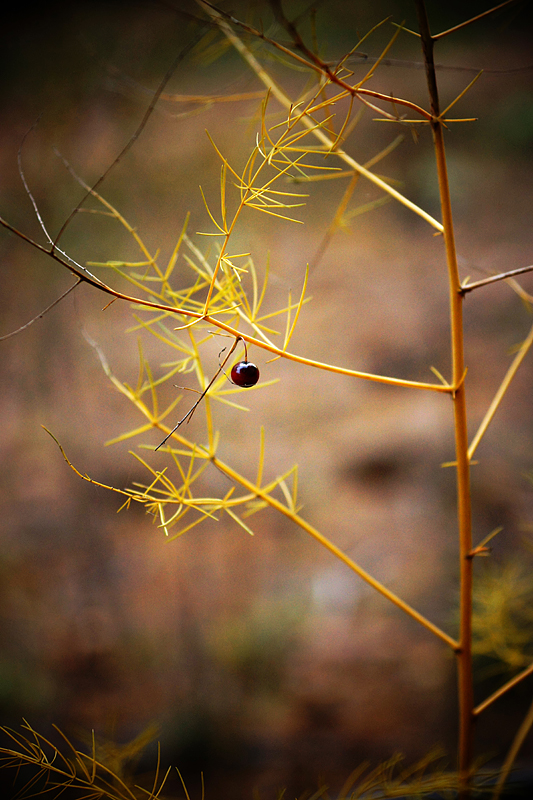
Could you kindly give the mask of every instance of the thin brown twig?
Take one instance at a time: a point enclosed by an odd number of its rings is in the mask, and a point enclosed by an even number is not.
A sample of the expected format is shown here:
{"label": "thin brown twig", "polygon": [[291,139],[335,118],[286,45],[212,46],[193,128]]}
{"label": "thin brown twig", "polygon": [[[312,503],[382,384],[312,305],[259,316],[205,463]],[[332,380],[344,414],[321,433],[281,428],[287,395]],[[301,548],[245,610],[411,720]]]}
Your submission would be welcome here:
{"label": "thin brown twig", "polygon": [[[48,231],[40,212],[36,201],[28,185],[22,164],[22,153],[25,142],[30,133],[35,129],[39,122],[40,115],[24,135],[18,150],[17,157],[17,162],[19,174],[25,190],[33,207],[38,222],[47,240],[53,249],[53,240]],[[64,251],[59,248],[55,248],[59,253],[77,267],[92,277],[96,279],[89,271]]]}
{"label": "thin brown twig", "polygon": [[80,276],[77,281],[72,285],[41,312],[19,328],[7,334],[0,336],[0,341],[6,340],[22,332],[29,327],[35,322],[40,319],[60,302],[81,283],[82,279]]}
{"label": "thin brown twig", "polygon": [[60,229],[52,244],[52,253],[54,252],[61,237],[72,220],[85,202],[91,195],[103,182],[111,171],[131,148],[144,129],[165,87],[169,81],[178,65],[197,43],[199,37],[197,36],[188,43],[178,54],[167,71],[156,90],[144,115],[139,125],[125,146],[92,187],[82,198],[78,204],[72,211],[63,224]]}
{"label": "thin brown twig", "polygon": [[[485,74],[496,75],[503,75],[524,73],[533,70],[533,64],[520,67],[501,69],[448,65],[440,63],[435,63],[435,71],[447,71],[471,73],[477,73],[481,71]],[[425,66],[423,62],[400,59],[389,58],[380,60],[380,66],[404,68],[419,70],[423,70]],[[362,64],[371,64],[377,62],[378,58],[365,53],[355,52],[347,58],[345,63],[355,66]],[[338,62],[326,62],[329,66],[333,66]]]}
{"label": "thin brown twig", "polygon": [[502,273],[471,283],[462,284],[460,291],[463,295],[470,291],[479,287],[483,286],[513,277],[517,275],[533,271],[533,265],[529,265]]}

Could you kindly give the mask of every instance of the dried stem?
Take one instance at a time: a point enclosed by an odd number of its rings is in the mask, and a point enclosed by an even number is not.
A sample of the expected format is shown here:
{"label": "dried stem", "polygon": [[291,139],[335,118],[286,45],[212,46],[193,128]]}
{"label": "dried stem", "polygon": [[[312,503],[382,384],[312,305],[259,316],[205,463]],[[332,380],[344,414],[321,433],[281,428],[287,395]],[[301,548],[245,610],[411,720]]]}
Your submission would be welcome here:
{"label": "dried stem", "polygon": [[533,265],[529,265],[524,267],[519,268],[495,275],[489,277],[475,282],[462,284],[461,289],[462,294],[464,294],[482,286],[488,285],[502,280],[506,280],[520,274],[522,274],[533,271]]}
{"label": "dried stem", "polygon": [[[284,108],[288,111],[292,108],[292,102],[264,69],[252,53],[235,33],[219,11],[202,0],[197,0],[202,7],[216,20],[224,34],[246,61],[259,78]],[[373,173],[361,165],[341,149],[335,149],[335,154],[354,170],[426,221],[440,233],[443,229],[441,223]],[[304,114],[301,118],[301,123],[310,130],[326,149],[325,152],[331,152],[335,142],[319,127]],[[391,102],[391,98],[368,90],[366,93]],[[290,51],[292,56],[296,55]],[[394,102],[399,102],[396,98]]]}
{"label": "dried stem", "polygon": [[0,336],[0,341],[3,341],[12,337],[22,332],[31,326],[33,323],[42,318],[51,310],[65,298],[80,284],[82,279],[78,277],[78,280],[72,285],[41,312],[19,328],[7,334]]}
{"label": "dried stem", "polygon": [[529,350],[533,344],[533,325],[528,335],[520,347],[492,401],[468,449],[468,457],[471,460],[477,448],[507,391],[510,384]]}
{"label": "dried stem", "polygon": [[241,341],[241,337],[238,335],[223,361],[219,366],[219,368],[216,372],[196,401],[186,414],[178,422],[175,426],[165,437],[155,449],[155,451],[159,450],[167,441],[172,435],[185,421],[189,422],[198,406],[220,374],[236,348],[239,341]]}
{"label": "dried stem", "polygon": [[491,800],[498,800],[501,794],[510,771],[515,761],[527,735],[533,726],[533,700],[527,713],[515,736],[504,763],[493,795]]}
{"label": "dried stem", "polygon": [[457,508],[459,543],[460,585],[460,646],[457,652],[459,709],[459,729],[458,762],[463,798],[467,797],[473,751],[473,713],[472,644],[472,581],[473,560],[470,556],[472,548],[471,509],[466,400],[464,374],[463,298],[458,270],[447,168],[443,136],[443,126],[439,110],[439,99],[435,72],[433,52],[434,40],[431,35],[424,0],[415,0],[426,69],[427,82],[433,116],[431,124],[435,149],[446,256],[448,268],[451,323],[451,343],[453,367],[453,385],[457,388],[453,394],[457,490]]}
{"label": "dried stem", "polygon": [[528,666],[528,667],[497,690],[484,701],[475,708],[473,710],[473,715],[477,717],[479,715],[497,700],[519,683],[533,673],[533,663]]}
{"label": "dried stem", "polygon": [[82,206],[95,190],[99,187],[125,154],[129,151],[144,129],[165,87],[171,78],[177,66],[197,43],[199,36],[189,42],[177,55],[158,86],[142,119],[137,128],[124,147],[118,155],[96,182],[86,193],[64,222],[59,231],[52,244],[51,254],[54,255],[56,249],[59,241],[74,217],[80,210]]}

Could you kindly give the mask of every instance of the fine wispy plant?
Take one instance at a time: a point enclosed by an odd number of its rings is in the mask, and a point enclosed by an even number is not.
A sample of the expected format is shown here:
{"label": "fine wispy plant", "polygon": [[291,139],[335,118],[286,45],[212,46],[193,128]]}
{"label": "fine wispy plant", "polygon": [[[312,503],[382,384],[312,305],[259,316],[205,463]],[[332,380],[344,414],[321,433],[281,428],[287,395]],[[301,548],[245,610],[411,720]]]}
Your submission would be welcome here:
{"label": "fine wispy plant", "polygon": [[[400,24],[362,79],[356,81],[349,65],[372,30],[335,64],[322,59],[319,46],[306,44],[299,25],[288,19],[278,2],[271,5],[281,37],[274,37],[203,0],[198,0],[197,15],[205,29],[236,50],[263,86],[255,144],[239,164],[230,160],[214,138],[209,137],[220,168],[218,196],[202,191],[206,228],[193,236],[185,219],[171,256],[165,263],[146,245],[137,229],[106,199],[102,186],[109,170],[92,187],[64,160],[72,178],[85,189],[85,197],[52,238],[20,170],[47,243],[41,245],[0,217],[2,225],[70,271],[76,279],[69,292],[86,283],[114,300],[131,302],[135,329],[153,337],[165,355],[157,367],[150,364],[140,345],[137,384],[123,383],[113,372],[99,344],[90,340],[111,383],[139,411],[140,423],[111,441],[142,440],[133,454],[146,473],[146,480],[125,489],[109,486],[79,470],[56,439],[65,460],[82,479],[121,495],[124,507],[141,504],[169,540],[179,538],[203,522],[225,516],[252,536],[254,515],[268,506],[288,518],[374,589],[439,640],[456,656],[459,718],[457,772],[439,769],[434,756],[404,772],[396,758],[371,773],[366,767],[355,772],[340,794],[344,797],[420,795],[434,791],[456,791],[465,799],[477,784],[472,731],[485,710],[533,671],[523,620],[512,624],[501,601],[521,582],[517,572],[495,574],[473,604],[473,565],[476,558],[490,554],[489,543],[498,530],[478,542],[472,534],[470,472],[473,457],[513,378],[533,343],[533,326],[521,345],[472,440],[467,432],[467,368],[464,355],[463,310],[466,295],[490,283],[511,279],[533,267],[522,267],[475,282],[461,279],[458,267],[444,139],[445,128],[470,120],[452,116],[455,105],[478,79],[468,80],[459,95],[441,104],[433,51],[438,42],[497,10],[493,9],[436,34],[431,31],[423,0],[415,0],[419,29],[411,32]],[[292,465],[275,478],[265,475],[265,432],[260,432],[255,476],[244,475],[220,456],[216,412],[219,403],[238,410],[268,383],[255,374],[249,385],[234,376],[257,347],[273,360],[284,359],[320,370],[417,392],[449,395],[453,416],[456,472],[458,549],[457,567],[460,580],[459,634],[452,636],[370,574],[302,516],[298,493],[298,467]],[[245,213],[265,214],[286,226],[302,224],[307,185],[342,180],[347,184],[338,207],[331,210],[315,262],[321,258],[333,236],[351,218],[390,201],[398,202],[429,225],[441,239],[448,267],[451,374],[445,378],[433,367],[434,381],[426,382],[361,371],[300,356],[290,346],[307,298],[308,268],[302,275],[299,291],[273,312],[269,303],[269,268],[256,254],[233,243],[245,241]],[[397,146],[400,136],[363,164],[344,145],[358,118],[358,108],[370,109],[381,121],[421,137],[428,129],[433,141],[440,201],[439,219],[408,199],[393,180],[377,174],[373,168]],[[21,733],[8,732],[12,742],[1,750],[7,766],[32,765],[37,771],[26,791],[48,775],[45,791],[57,791],[64,786],[85,791],[84,797],[128,798],[140,795],[98,757],[95,743],[86,756],[65,738],[64,749],[25,725]],[[62,247],[62,238],[73,217],[85,211],[111,218],[131,236],[139,252],[139,261],[75,262]],[[370,89],[373,76],[393,50],[397,37],[407,35],[419,37],[427,81],[429,107]],[[483,653],[513,667],[516,674],[477,706],[473,699],[473,658]],[[262,47],[310,74],[304,91],[293,97],[274,79],[261,59]],[[201,477],[213,468],[227,477],[232,487],[222,496],[205,497]],[[360,180],[370,181],[380,192],[378,200],[350,209],[355,188]],[[498,795],[533,719],[530,711],[516,738],[495,791]],[[164,90],[175,63],[154,95],[143,121],[127,148],[136,141],[160,98],[172,99]],[[178,378],[198,395],[178,394],[168,405],[162,405],[161,387],[174,385]],[[204,346],[214,338],[221,342],[220,367],[214,374]],[[193,413],[204,418],[203,433],[193,438],[187,424]],[[152,788],[141,796],[159,797],[162,787],[158,772]],[[177,64],[196,43],[196,39],[175,59]],[[512,284],[524,300],[531,299],[516,283]],[[220,99],[205,97],[206,105]]]}

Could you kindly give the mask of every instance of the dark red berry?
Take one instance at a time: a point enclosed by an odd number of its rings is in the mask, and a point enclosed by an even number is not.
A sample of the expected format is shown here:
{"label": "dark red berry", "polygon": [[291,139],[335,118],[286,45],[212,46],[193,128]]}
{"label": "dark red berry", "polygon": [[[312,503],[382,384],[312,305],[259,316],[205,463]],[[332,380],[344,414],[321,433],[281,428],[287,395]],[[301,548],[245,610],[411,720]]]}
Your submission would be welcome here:
{"label": "dark red berry", "polygon": [[245,361],[240,361],[234,365],[231,371],[231,379],[233,383],[240,387],[247,388],[254,386],[259,381],[259,370],[257,366],[251,362]]}

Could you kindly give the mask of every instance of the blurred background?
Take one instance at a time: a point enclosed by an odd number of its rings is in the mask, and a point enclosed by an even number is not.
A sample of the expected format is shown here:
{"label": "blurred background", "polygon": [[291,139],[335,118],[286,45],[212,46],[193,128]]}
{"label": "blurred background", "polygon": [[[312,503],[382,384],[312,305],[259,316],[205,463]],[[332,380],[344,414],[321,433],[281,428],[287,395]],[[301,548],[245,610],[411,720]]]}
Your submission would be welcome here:
{"label": "blurred background", "polygon": [[[171,544],[139,507],[117,513],[121,498],[77,479],[42,426],[52,430],[79,471],[120,488],[147,478],[131,454],[142,439],[105,448],[106,441],[144,422],[106,377],[85,333],[98,343],[119,379],[136,384],[139,348],[130,307],[117,302],[103,312],[107,299],[83,286],[30,328],[0,343],[0,527],[0,722],[18,727],[23,716],[44,733],[54,724],[81,740],[93,728],[102,739],[122,743],[153,730],[162,747],[162,762],[179,766],[193,795],[204,772],[208,798],[222,788],[236,798],[315,789],[321,779],[336,788],[362,760],[377,762],[400,750],[412,761],[440,744],[453,760],[456,730],[454,661],[443,645],[394,608],[286,520],[269,509],[251,518],[255,538],[225,521],[202,524]],[[453,458],[452,409],[445,395],[375,385],[250,353],[265,379],[279,382],[243,398],[249,412],[215,407],[221,458],[249,477],[256,475],[260,426],[266,430],[266,476],[273,478],[298,463],[301,514],[373,575],[451,634],[456,630],[457,575],[454,473],[440,465]],[[16,155],[30,127],[21,153],[25,177],[52,237],[84,194],[54,152],[55,147],[91,186],[109,166],[136,130],[164,73],[188,42],[199,39],[175,70],[166,92],[205,96],[259,92],[263,86],[215,31],[200,28],[188,15],[201,16],[195,3],[85,3],[25,7],[7,18],[10,39],[1,45],[0,215],[24,233],[46,245],[18,172]],[[431,382],[430,366],[450,374],[447,281],[442,242],[425,222],[395,203],[352,218],[349,229],[338,233],[311,273],[306,304],[290,348],[296,353],[349,368]],[[531,6],[518,3],[440,42],[436,51],[443,108],[483,69],[484,74],[453,112],[478,121],[451,126],[446,136],[461,274],[474,280],[531,263],[533,92],[531,81]],[[198,186],[216,206],[221,166],[205,130],[232,164],[242,167],[255,141],[261,99],[228,103],[160,102],[133,147],[112,170],[100,189],[166,265],[190,210],[189,235],[211,229]],[[475,542],[502,525],[490,558],[476,565],[480,587],[499,578],[519,594],[523,615],[509,602],[509,619],[518,620],[526,652],[530,641],[532,493],[531,358],[526,359],[477,453],[479,463],[472,471]],[[251,252],[259,273],[272,268],[267,307],[275,309],[300,292],[306,263],[312,263],[346,186],[344,182],[310,183],[306,207],[294,213],[305,226],[249,213],[236,235],[232,252]],[[519,344],[531,329],[531,310],[507,284],[501,283],[472,292],[465,301],[470,431],[473,436]],[[362,164],[404,132],[404,141],[374,169],[396,180],[407,197],[440,217],[430,132],[374,122],[368,108],[346,143],[346,150]],[[68,288],[73,278],[60,266],[5,230],[0,233],[1,336],[22,326]],[[330,3],[316,3],[316,33],[322,56],[335,61],[384,17],[416,29],[414,10],[408,2]],[[62,247],[77,261],[142,260],[129,235],[110,218],[79,213],[62,236]],[[427,105],[417,39],[404,32],[369,87]],[[532,697],[528,681],[486,712],[478,729],[478,752],[501,761]],[[250,39],[263,63],[294,98],[310,79]],[[428,3],[434,32],[486,9],[487,3]],[[223,6],[284,40],[266,1]],[[509,677],[505,664],[489,653],[479,662],[480,700]],[[396,29],[388,22],[361,47],[376,57]],[[379,198],[373,186],[360,179],[350,209]],[[209,470],[203,479],[206,492],[226,492],[230,486]],[[144,341],[155,375],[169,353]],[[146,749],[139,770],[154,769],[155,743]],[[291,20],[307,9],[306,3],[283,5]],[[216,370],[218,342],[204,352]],[[203,442],[202,415],[189,428]],[[189,280],[183,258],[174,275]],[[155,431],[141,441],[155,445],[161,437]],[[533,294],[533,276],[519,282]],[[356,78],[367,68],[354,64]]]}

